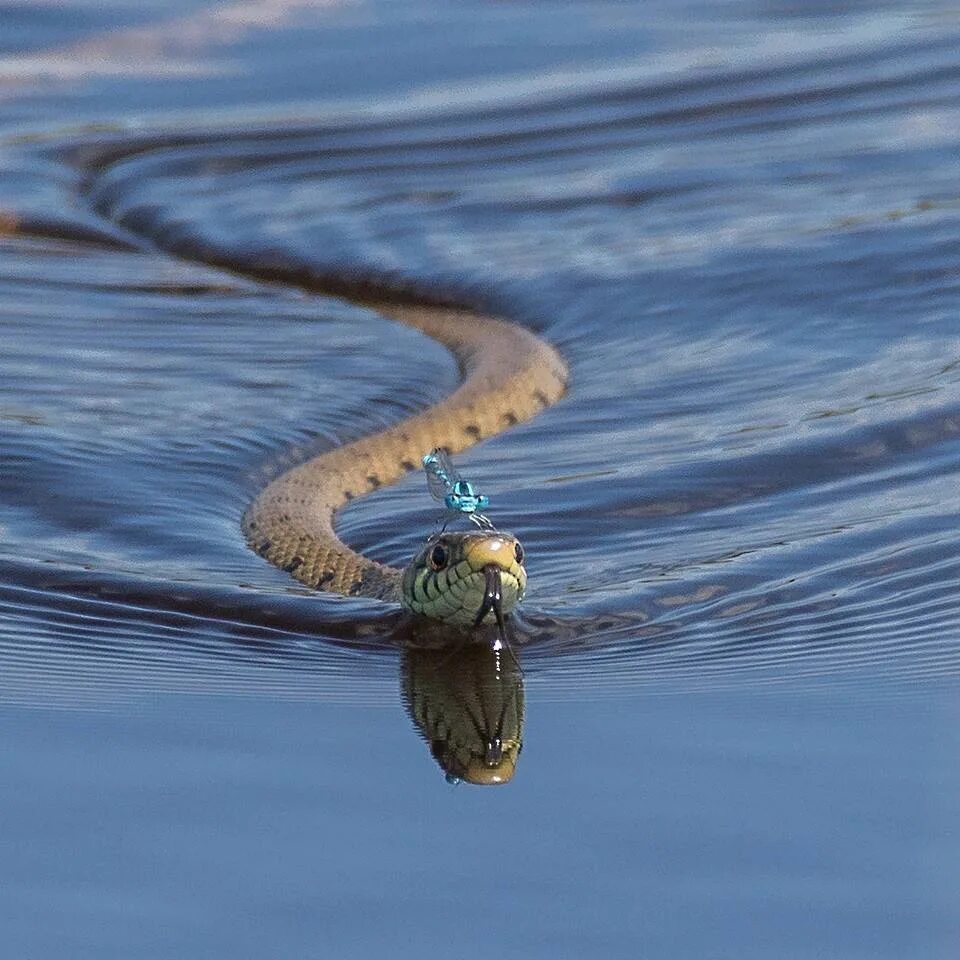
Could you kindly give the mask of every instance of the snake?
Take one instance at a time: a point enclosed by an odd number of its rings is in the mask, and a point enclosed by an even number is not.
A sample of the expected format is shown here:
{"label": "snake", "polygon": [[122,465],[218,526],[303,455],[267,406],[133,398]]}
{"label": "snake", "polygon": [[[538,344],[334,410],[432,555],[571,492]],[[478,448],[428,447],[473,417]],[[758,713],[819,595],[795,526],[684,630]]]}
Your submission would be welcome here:
{"label": "snake", "polygon": [[382,564],[357,552],[339,538],[335,526],[336,513],[353,500],[394,482],[421,466],[422,455],[438,447],[452,456],[531,418],[558,401],[568,389],[569,369],[557,349],[527,328],[475,308],[363,298],[359,302],[386,317],[421,332],[449,349],[459,366],[462,381],[455,390],[435,404],[383,430],[320,453],[274,478],[258,493],[243,515],[242,528],[248,543],[259,555],[311,588],[341,595],[397,603],[412,615],[461,630],[496,622],[500,627],[523,597],[526,585],[525,553],[517,536],[496,530],[446,531],[430,537],[404,569]]}

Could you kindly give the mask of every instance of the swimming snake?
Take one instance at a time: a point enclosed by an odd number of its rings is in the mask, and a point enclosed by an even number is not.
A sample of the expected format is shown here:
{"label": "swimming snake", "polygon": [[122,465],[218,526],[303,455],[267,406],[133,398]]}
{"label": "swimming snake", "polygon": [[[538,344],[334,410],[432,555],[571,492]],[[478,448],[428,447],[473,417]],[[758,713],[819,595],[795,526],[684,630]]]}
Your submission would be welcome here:
{"label": "swimming snake", "polygon": [[464,380],[454,392],[435,405],[384,430],[320,454],[278,476],[261,491],[244,514],[243,529],[250,544],[260,555],[312,588],[345,595],[397,602],[413,613],[461,628],[496,620],[509,613],[522,596],[526,580],[522,547],[513,535],[496,531],[446,532],[431,538],[403,571],[359,555],[337,537],[334,524],[335,512],[353,499],[394,482],[421,465],[422,455],[438,447],[453,455],[530,418],[557,401],[565,392],[569,370],[557,351],[532,332],[513,323],[477,311],[437,306],[378,302],[369,305],[383,315],[418,330],[449,348],[459,363]]}

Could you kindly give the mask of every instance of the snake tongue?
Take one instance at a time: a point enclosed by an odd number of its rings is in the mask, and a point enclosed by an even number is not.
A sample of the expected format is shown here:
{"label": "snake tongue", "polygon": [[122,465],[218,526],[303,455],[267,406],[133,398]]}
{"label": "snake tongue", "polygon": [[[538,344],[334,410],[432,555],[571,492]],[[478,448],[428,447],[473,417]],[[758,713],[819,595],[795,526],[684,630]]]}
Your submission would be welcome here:
{"label": "snake tongue", "polygon": [[478,614],[474,622],[474,626],[479,626],[489,611],[492,609],[501,632],[503,631],[501,570],[496,564],[487,564],[483,569],[485,580],[485,588],[484,597]]}

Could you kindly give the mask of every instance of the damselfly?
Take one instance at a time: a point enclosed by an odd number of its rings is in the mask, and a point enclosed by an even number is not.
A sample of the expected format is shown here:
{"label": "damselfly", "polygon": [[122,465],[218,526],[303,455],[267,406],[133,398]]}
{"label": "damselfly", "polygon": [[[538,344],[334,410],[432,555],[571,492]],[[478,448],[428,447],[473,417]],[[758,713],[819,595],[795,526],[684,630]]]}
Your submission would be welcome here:
{"label": "damselfly", "polygon": [[478,526],[484,529],[491,529],[494,524],[480,512],[489,506],[489,498],[485,495],[477,493],[469,482],[465,480],[454,467],[447,453],[438,447],[421,459],[426,473],[429,491],[434,498],[442,503],[452,515],[465,515]]}

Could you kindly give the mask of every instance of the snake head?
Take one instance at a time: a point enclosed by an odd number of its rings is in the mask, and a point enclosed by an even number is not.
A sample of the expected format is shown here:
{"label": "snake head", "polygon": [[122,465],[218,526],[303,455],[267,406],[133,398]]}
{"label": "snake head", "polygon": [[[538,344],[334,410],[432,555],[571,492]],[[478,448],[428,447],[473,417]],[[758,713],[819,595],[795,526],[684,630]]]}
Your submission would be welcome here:
{"label": "snake head", "polygon": [[526,583],[523,547],[513,535],[497,531],[446,532],[430,539],[405,570],[402,583],[401,602],[405,608],[415,613],[459,627],[478,626],[482,623],[500,623],[503,616],[509,614],[522,598]]}

